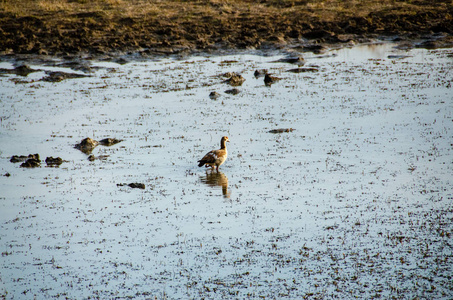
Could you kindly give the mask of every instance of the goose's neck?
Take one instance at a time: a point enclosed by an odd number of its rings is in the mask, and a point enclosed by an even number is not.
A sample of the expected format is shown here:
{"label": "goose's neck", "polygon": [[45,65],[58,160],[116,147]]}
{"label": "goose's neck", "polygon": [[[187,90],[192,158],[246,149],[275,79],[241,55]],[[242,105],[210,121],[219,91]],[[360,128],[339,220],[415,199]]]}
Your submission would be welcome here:
{"label": "goose's neck", "polygon": [[220,144],[221,148],[222,149],[226,149],[226,141],[222,139]]}

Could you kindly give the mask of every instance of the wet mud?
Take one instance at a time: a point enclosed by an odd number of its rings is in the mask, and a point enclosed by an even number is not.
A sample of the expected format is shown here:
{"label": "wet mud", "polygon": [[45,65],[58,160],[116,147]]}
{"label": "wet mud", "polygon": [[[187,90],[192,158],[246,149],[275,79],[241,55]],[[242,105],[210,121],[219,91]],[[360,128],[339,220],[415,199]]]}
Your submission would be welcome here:
{"label": "wet mud", "polygon": [[[451,299],[453,295],[452,261],[453,207],[453,146],[452,49],[407,48],[406,40],[393,44],[375,40],[373,44],[341,49],[325,49],[322,54],[293,50],[306,61],[300,68],[317,68],[316,72],[287,72],[298,66],[282,60],[292,56],[285,50],[269,53],[247,51],[233,54],[144,59],[126,55],[103,59],[63,57],[35,57],[25,62],[32,71],[25,75],[13,70],[24,61],[22,57],[9,57],[0,63],[0,68],[13,71],[1,75],[0,130],[0,227],[1,267],[0,298],[109,299],[268,299],[378,299]],[[217,173],[197,167],[197,161],[225,135],[229,136],[228,158]],[[221,74],[240,74],[245,79],[235,95]],[[57,81],[42,81],[51,71],[91,75]],[[57,167],[44,167],[39,157],[26,153],[37,153],[50,162],[64,161]],[[281,79],[268,88],[263,81],[266,73]],[[39,160],[42,167],[20,168],[29,159]],[[208,96],[213,90],[221,96],[216,101]],[[79,66],[89,67],[87,74]]]}

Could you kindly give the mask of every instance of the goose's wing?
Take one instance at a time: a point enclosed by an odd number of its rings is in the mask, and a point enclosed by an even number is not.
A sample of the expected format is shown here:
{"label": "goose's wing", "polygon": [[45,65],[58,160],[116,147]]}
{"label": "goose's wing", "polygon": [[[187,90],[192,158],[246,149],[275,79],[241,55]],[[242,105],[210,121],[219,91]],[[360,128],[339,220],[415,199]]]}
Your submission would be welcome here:
{"label": "goose's wing", "polygon": [[219,153],[219,150],[213,150],[209,152],[202,158],[202,159],[197,162],[199,162],[199,166],[203,166],[205,164],[211,164],[215,163],[218,158]]}

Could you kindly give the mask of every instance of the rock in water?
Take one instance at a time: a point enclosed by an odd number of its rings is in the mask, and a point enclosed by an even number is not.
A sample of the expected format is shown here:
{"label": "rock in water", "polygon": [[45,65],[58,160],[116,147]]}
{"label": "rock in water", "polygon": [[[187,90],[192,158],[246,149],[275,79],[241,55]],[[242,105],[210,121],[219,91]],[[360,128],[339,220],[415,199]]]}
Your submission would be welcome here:
{"label": "rock in water", "polygon": [[90,138],[84,138],[80,143],[75,145],[75,148],[85,153],[86,154],[90,154],[95,147],[99,144],[99,142]]}

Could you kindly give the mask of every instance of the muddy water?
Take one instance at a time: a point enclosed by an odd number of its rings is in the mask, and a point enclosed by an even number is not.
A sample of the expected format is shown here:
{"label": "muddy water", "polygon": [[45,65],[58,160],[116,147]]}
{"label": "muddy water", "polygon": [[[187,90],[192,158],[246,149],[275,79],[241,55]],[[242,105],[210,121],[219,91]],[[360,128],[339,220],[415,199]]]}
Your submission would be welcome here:
{"label": "muddy water", "polygon": [[[453,225],[453,146],[452,51],[443,49],[398,51],[389,43],[326,52],[321,55],[305,54],[307,72],[286,72],[298,66],[275,61],[286,56],[280,53],[269,55],[240,54],[225,56],[201,56],[150,61],[132,60],[124,64],[100,60],[85,61],[91,69],[71,69],[55,58],[27,62],[31,68],[42,70],[23,77],[8,73],[1,77],[0,177],[1,267],[0,295],[8,299],[53,298],[153,298],[162,299],[233,298],[404,298],[427,298],[448,299],[452,297]],[[196,161],[209,150],[217,148],[222,135],[230,136],[229,158],[216,174],[197,167]],[[60,157],[65,161],[58,167],[23,168],[8,161],[12,155],[26,155],[38,152],[42,160],[49,156]],[[108,147],[100,145],[93,150],[94,161],[73,146],[87,137],[99,140],[109,137],[123,139],[121,143]],[[231,88],[220,75],[227,72],[239,72],[246,80],[236,96],[224,92]],[[54,82],[42,81],[48,71],[60,71],[90,76]],[[269,87],[264,85],[263,77],[255,78],[256,69],[266,69],[281,80]],[[12,69],[17,61],[3,60],[0,68]],[[132,189],[124,183],[145,183],[145,189]],[[291,127],[294,131],[272,134],[269,130]],[[221,94],[216,100],[208,97],[213,90]]]}

